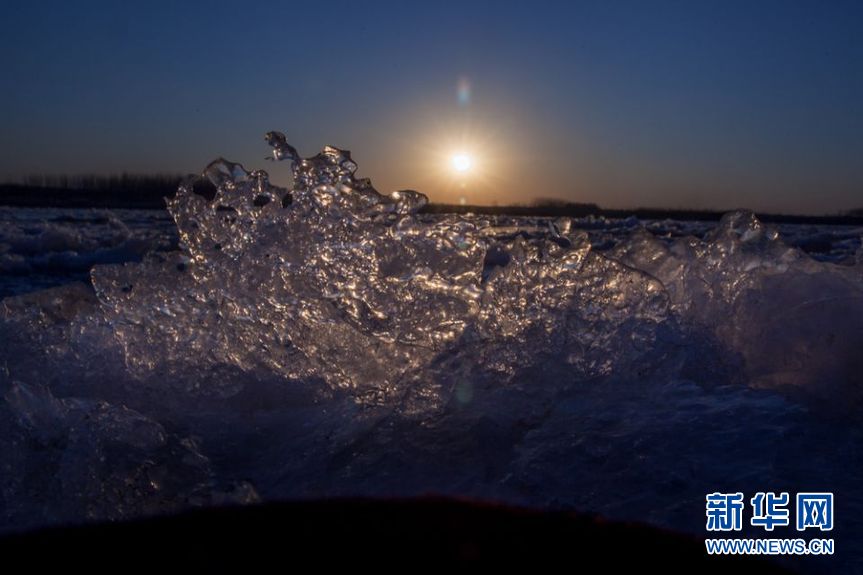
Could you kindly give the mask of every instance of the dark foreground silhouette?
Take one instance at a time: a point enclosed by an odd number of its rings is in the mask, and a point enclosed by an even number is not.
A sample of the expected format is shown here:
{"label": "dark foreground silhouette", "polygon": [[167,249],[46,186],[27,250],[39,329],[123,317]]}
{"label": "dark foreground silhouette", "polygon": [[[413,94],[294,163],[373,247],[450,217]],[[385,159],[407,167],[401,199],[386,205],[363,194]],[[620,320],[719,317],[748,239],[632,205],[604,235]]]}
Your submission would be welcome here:
{"label": "dark foreground silhouette", "polygon": [[172,572],[286,572],[338,563],[372,566],[399,566],[409,570],[434,564],[480,563],[506,565],[557,566],[574,573],[609,572],[645,573],[648,565],[663,573],[789,573],[776,565],[757,558],[707,556],[701,540],[642,525],[607,521],[588,515],[559,512],[544,512],[448,499],[428,498],[405,500],[353,499],[278,503],[252,506],[202,509],[173,516],[118,523],[50,529],[0,538],[0,554],[8,565],[18,559],[36,573],[44,567],[118,573],[133,571]]}

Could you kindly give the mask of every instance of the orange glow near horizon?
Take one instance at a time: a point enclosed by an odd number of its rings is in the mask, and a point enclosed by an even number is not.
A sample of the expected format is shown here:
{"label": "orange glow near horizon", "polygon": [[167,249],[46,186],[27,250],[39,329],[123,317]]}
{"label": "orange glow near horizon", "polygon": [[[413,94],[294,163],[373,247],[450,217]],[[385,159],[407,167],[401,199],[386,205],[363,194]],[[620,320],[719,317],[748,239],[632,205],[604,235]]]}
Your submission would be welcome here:
{"label": "orange glow near horizon", "polygon": [[410,107],[411,128],[400,136],[401,143],[392,150],[401,160],[397,165],[398,174],[393,174],[392,183],[383,187],[388,189],[409,188],[424,192],[433,202],[446,203],[484,204],[519,201],[520,186],[524,173],[524,155],[519,153],[516,144],[529,146],[535,138],[519,107],[506,102],[506,98],[499,96],[481,106],[471,93],[473,87],[466,77],[461,77],[457,85],[457,100],[452,107],[434,101],[431,95],[428,104],[418,104]]}
{"label": "orange glow near horizon", "polygon": [[433,201],[448,203],[490,203],[495,200],[503,183],[501,170],[507,163],[503,155],[502,143],[505,139],[496,134],[488,133],[480,129],[475,122],[462,118],[434,124],[426,129],[426,134],[416,140],[416,144],[411,151],[410,173],[414,176],[416,188],[428,194]]}

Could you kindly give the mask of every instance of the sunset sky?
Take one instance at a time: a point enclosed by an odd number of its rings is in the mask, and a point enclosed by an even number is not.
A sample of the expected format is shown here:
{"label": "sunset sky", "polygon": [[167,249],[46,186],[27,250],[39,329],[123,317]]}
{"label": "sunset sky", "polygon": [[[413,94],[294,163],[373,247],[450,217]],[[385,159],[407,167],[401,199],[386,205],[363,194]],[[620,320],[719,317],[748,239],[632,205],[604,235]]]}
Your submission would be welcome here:
{"label": "sunset sky", "polygon": [[[0,96],[0,178],[15,180],[29,173],[196,172],[220,155],[251,168],[270,168],[263,136],[268,130],[282,130],[303,155],[313,155],[325,144],[351,149],[361,171],[384,194],[403,187],[425,191],[434,201],[502,204],[551,197],[617,207],[749,208],[787,212],[832,213],[863,205],[863,2],[720,1],[682,2],[331,2],[121,2],[3,2],[0,24],[0,62],[4,71]],[[273,179],[285,178],[287,166],[277,166]]]}

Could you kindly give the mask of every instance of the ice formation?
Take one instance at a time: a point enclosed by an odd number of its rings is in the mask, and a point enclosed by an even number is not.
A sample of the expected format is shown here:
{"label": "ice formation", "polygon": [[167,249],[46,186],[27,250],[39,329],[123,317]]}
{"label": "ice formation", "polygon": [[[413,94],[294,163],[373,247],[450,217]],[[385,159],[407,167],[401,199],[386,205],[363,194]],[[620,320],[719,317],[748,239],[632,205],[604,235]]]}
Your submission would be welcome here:
{"label": "ice formation", "polygon": [[[284,497],[417,494],[430,491],[495,498],[538,506],[576,507],[698,531],[704,490],[761,480],[760,489],[772,488],[777,480],[806,483],[826,471],[852,507],[861,503],[859,487],[850,486],[841,471],[859,461],[860,426],[851,423],[823,456],[836,463],[796,461],[792,453],[812,447],[813,413],[844,413],[859,408],[863,337],[863,274],[857,266],[818,262],[785,242],[748,212],[732,212],[704,237],[659,238],[636,220],[623,222],[627,237],[605,250],[593,249],[586,231],[566,218],[513,228],[492,217],[423,215],[426,196],[410,190],[380,195],[367,179],[359,179],[350,153],[331,147],[306,160],[277,132],[266,135],[275,159],[292,163],[294,184],[288,189],[270,184],[267,174],[220,159],[184,183],[167,205],[179,232],[180,250],[153,252],[141,261],[94,266],[91,281],[2,300],[0,393],[0,523],[8,530],[60,521],[129,517],[199,505]],[[736,452],[728,468],[718,469],[715,450]],[[217,188],[213,200],[198,193],[203,180]],[[692,504],[697,521],[681,510]]]}
{"label": "ice formation", "polygon": [[271,185],[263,171],[249,173],[237,164],[217,159],[203,174],[218,190],[212,202],[195,193],[195,181],[187,182],[168,206],[177,224],[183,251],[174,257],[153,257],[141,264],[95,267],[91,276],[103,312],[123,350],[128,368],[142,380],[169,378],[198,393],[231,395],[237,391],[237,379],[216,376],[203,383],[207,373],[230,369],[290,379],[321,378],[331,389],[349,389],[360,400],[389,402],[401,395],[441,399],[440,393],[420,389],[439,382],[419,374],[454,351],[474,345],[479,351],[477,363],[508,375],[540,354],[563,354],[586,375],[603,374],[648,348],[657,326],[667,315],[667,297],[659,282],[648,275],[592,253],[584,233],[571,233],[567,223],[550,224],[546,234],[496,237],[489,221],[457,216],[429,222],[416,217],[427,198],[414,191],[399,191],[385,197],[354,175],[356,167],[349,153],[330,147],[311,159],[301,160],[280,134],[267,134],[278,158],[293,161],[294,188],[290,191]]}

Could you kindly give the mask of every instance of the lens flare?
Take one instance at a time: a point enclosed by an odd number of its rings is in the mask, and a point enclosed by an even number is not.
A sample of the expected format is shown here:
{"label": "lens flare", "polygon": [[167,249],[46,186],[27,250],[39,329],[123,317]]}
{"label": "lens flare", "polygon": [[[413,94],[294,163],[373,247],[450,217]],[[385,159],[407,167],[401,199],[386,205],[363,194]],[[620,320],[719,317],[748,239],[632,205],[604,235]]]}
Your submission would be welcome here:
{"label": "lens flare", "polygon": [[459,106],[466,106],[470,104],[471,96],[471,88],[470,83],[468,79],[464,77],[459,79],[457,86],[457,98]]}

